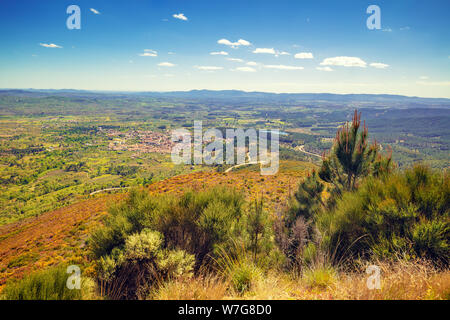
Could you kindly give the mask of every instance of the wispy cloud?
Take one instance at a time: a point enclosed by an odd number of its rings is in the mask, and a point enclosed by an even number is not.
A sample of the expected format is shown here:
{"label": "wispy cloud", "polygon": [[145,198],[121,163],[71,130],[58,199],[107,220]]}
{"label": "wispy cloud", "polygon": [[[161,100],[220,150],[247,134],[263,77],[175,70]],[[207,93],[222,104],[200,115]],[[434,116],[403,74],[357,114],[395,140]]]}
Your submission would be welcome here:
{"label": "wispy cloud", "polygon": [[303,70],[304,68],[305,67],[298,66],[280,65],[264,65],[264,68],[272,69],[285,70]]}
{"label": "wispy cloud", "polygon": [[249,67],[237,67],[239,68],[231,69],[231,71],[251,72],[256,72],[256,69]]}
{"label": "wispy cloud", "polygon": [[317,70],[321,71],[332,72],[333,70],[333,69],[327,66],[325,67],[316,67]]}
{"label": "wispy cloud", "polygon": [[323,60],[320,64],[320,65],[325,66],[329,65],[334,66],[355,67],[361,67],[365,68],[367,64],[367,63],[360,58],[359,57],[339,56],[337,57],[327,58]]}
{"label": "wispy cloud", "polygon": [[248,61],[246,64],[250,66],[258,66],[258,63],[253,61]]}
{"label": "wispy cloud", "polygon": [[228,55],[228,52],[223,51],[220,51],[216,52],[211,52],[210,55],[226,55],[224,56]]}
{"label": "wispy cloud", "polygon": [[244,60],[243,59],[235,58],[226,58],[226,60],[236,62],[244,62]]}
{"label": "wispy cloud", "polygon": [[175,65],[175,64],[168,62],[162,62],[158,64],[158,66],[165,67],[174,67]]}
{"label": "wispy cloud", "polygon": [[99,11],[93,8],[89,8],[91,9],[89,10],[95,14],[99,15],[101,13]]}
{"label": "wispy cloud", "polygon": [[52,43],[51,44],[41,43],[39,44],[42,46],[48,48],[61,48],[63,47]]}
{"label": "wispy cloud", "polygon": [[400,29],[401,31],[405,31],[410,30],[410,27],[408,26],[404,26],[406,27],[401,27]]}
{"label": "wispy cloud", "polygon": [[183,13],[179,13],[177,14],[173,14],[173,16],[175,19],[184,20],[182,21],[187,21],[188,19]]}
{"label": "wispy cloud", "polygon": [[238,41],[234,42],[232,42],[227,39],[221,39],[216,42],[219,44],[221,44],[229,46],[235,48],[241,46],[249,46],[252,44],[248,41],[243,39],[239,39]]}
{"label": "wispy cloud", "polygon": [[380,63],[370,63],[369,66],[380,69],[385,69],[390,66],[388,64]]}
{"label": "wispy cloud", "polygon": [[260,53],[267,54],[272,54],[276,56],[277,57],[281,55],[290,55],[290,53],[285,51],[280,51],[276,50],[273,48],[257,48],[252,52],[256,54],[262,54]]}
{"label": "wispy cloud", "polygon": [[388,27],[389,28],[385,28],[381,30],[384,32],[392,32],[393,30],[392,29]]}
{"label": "wispy cloud", "polygon": [[193,66],[196,68],[200,70],[209,71],[222,70],[223,68],[224,67],[214,66]]}
{"label": "wispy cloud", "polygon": [[258,54],[262,53],[269,54],[274,54],[275,56],[276,52],[274,48],[256,48],[253,52],[253,53]]}
{"label": "wispy cloud", "polygon": [[293,56],[297,59],[312,59],[314,58],[312,53],[310,52],[301,52],[296,54]]}
{"label": "wispy cloud", "polygon": [[148,49],[144,49],[144,53],[139,54],[139,56],[150,57],[155,57],[157,56],[157,52],[154,50]]}

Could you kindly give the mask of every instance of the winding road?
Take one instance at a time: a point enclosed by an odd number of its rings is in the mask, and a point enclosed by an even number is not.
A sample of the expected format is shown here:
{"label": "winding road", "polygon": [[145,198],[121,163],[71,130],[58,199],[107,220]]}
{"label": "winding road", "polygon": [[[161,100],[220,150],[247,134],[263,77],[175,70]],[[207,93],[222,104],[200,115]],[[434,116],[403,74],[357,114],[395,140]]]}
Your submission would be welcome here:
{"label": "winding road", "polygon": [[322,158],[322,156],[314,153],[309,152],[304,150],[304,145],[299,145],[301,146],[298,146],[294,149],[298,149],[297,150],[309,155],[311,155],[317,157]]}

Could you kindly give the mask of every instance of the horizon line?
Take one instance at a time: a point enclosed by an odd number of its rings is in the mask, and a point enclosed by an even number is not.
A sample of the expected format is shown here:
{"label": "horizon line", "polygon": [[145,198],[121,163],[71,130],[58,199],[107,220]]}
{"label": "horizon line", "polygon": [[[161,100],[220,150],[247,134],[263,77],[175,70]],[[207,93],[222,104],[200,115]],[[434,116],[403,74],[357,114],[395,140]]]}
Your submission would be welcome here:
{"label": "horizon line", "polygon": [[20,90],[27,91],[25,90],[44,91],[84,91],[88,92],[111,93],[165,93],[182,92],[186,93],[194,91],[209,91],[213,92],[230,91],[235,91],[247,93],[264,93],[277,95],[284,94],[319,94],[342,95],[340,96],[349,95],[354,95],[393,96],[398,96],[410,98],[427,99],[441,99],[450,100],[450,98],[442,97],[432,97],[410,96],[403,94],[381,93],[343,93],[321,92],[282,92],[260,91],[255,90],[251,91],[244,90],[240,89],[198,89],[176,90],[165,91],[139,90],[122,90],[118,89],[114,90],[82,89],[65,88],[61,89],[47,88],[0,88],[0,91],[11,90]]}

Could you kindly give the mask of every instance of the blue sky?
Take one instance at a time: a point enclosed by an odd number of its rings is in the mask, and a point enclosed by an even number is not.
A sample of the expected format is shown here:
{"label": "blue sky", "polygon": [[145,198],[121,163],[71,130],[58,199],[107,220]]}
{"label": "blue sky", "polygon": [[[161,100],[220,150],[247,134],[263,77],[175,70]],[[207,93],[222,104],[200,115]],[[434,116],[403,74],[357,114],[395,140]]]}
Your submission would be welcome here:
{"label": "blue sky", "polygon": [[[167,1],[131,0],[127,1],[95,0],[49,1],[37,0],[19,1],[1,0],[0,5],[0,88],[63,88],[101,90],[160,91],[202,89],[236,89],[250,91],[292,92],[373,93],[383,93],[430,97],[450,97],[450,1],[374,1],[287,1],[247,0],[209,1],[191,0]],[[81,30],[70,30],[66,27],[67,7],[74,4],[81,8]],[[366,8],[373,3],[381,8],[381,30],[368,30]]]}

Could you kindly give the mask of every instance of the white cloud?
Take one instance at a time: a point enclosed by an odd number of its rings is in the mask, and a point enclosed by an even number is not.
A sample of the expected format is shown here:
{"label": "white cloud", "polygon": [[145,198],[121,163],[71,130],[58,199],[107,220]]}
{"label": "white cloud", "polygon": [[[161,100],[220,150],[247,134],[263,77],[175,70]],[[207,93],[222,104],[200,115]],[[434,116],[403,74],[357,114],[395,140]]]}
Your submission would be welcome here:
{"label": "white cloud", "polygon": [[303,67],[296,66],[280,65],[264,65],[265,68],[273,69],[286,70],[302,70],[305,68]]}
{"label": "white cloud", "polygon": [[385,28],[381,30],[384,32],[392,32],[392,29],[390,28]]}
{"label": "white cloud", "polygon": [[173,14],[173,16],[175,19],[184,20],[182,21],[186,21],[189,19],[182,13],[178,13],[180,14]]}
{"label": "white cloud", "polygon": [[421,76],[420,79],[423,80],[427,80],[430,78],[427,76]]}
{"label": "white cloud", "polygon": [[384,69],[390,66],[388,64],[380,63],[370,63],[369,66],[380,69]]}
{"label": "white cloud", "polygon": [[274,54],[275,56],[276,52],[274,49],[275,48],[257,48],[252,52],[255,53],[261,53]]}
{"label": "white cloud", "polygon": [[273,48],[257,48],[252,52],[257,54],[261,53],[268,54],[272,54],[276,56],[277,57],[280,55],[290,55],[290,53],[285,51],[280,51],[276,50]]}
{"label": "white cloud", "polygon": [[51,43],[52,44],[40,43],[41,46],[48,48],[62,48],[61,46]]}
{"label": "white cloud", "polygon": [[401,27],[400,30],[403,31],[410,30],[410,27],[408,26],[404,26],[406,27]]}
{"label": "white cloud", "polygon": [[224,67],[214,66],[196,66],[194,67],[200,70],[209,71],[222,70],[223,68]]}
{"label": "white cloud", "polygon": [[250,46],[251,44],[250,42],[243,39],[240,39],[236,42],[232,42],[226,39],[221,39],[216,42],[219,44],[221,44],[233,47],[233,48],[241,46]]}
{"label": "white cloud", "polygon": [[333,70],[333,69],[327,66],[325,67],[317,67],[316,69],[320,71],[332,72]]}
{"label": "white cloud", "polygon": [[340,57],[325,58],[320,64],[325,66],[330,65],[338,66],[351,67],[366,67],[367,63],[360,58],[358,57],[338,56]]}
{"label": "white cloud", "polygon": [[244,60],[237,58],[227,58],[225,59],[231,61],[236,62],[244,62]]}
{"label": "white cloud", "polygon": [[93,12],[93,13],[98,15],[99,14],[101,13],[97,10],[93,8],[90,8],[90,11]]}
{"label": "white cloud", "polygon": [[150,57],[155,57],[157,56],[157,52],[154,50],[148,49],[144,49],[144,53],[139,54],[139,56]]}
{"label": "white cloud", "polygon": [[143,57],[147,56],[152,57],[156,57],[157,55],[158,54],[148,53],[150,52],[147,52],[139,54],[139,56],[145,56]]}
{"label": "white cloud", "polygon": [[234,71],[249,72],[256,72],[256,69],[249,67],[239,67],[231,70]]}
{"label": "white cloud", "polygon": [[298,59],[313,59],[313,54],[310,52],[302,52],[295,54],[295,56],[294,57]]}
{"label": "white cloud", "polygon": [[259,64],[253,61],[250,61],[246,63],[247,65],[252,66],[256,66]]}
{"label": "white cloud", "polygon": [[218,51],[220,52],[211,52],[210,55],[228,55],[228,52],[222,51]]}
{"label": "white cloud", "polygon": [[174,67],[175,65],[175,64],[168,62],[162,62],[158,64],[158,66],[167,67]]}

